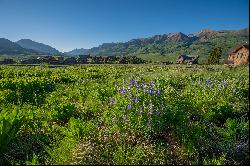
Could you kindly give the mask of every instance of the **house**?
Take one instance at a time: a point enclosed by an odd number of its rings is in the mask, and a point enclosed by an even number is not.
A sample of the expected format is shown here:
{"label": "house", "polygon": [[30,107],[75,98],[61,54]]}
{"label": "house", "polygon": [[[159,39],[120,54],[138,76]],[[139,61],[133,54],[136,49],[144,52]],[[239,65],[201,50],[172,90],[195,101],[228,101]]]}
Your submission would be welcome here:
{"label": "house", "polygon": [[238,45],[234,48],[228,53],[228,57],[226,61],[227,64],[232,64],[236,65],[245,64],[249,62],[249,44],[247,43],[243,43],[245,44],[240,44]]}
{"label": "house", "polygon": [[182,55],[181,55],[177,57],[176,64],[181,64],[185,63],[190,64],[198,64],[199,55],[198,57],[198,55],[196,56]]}

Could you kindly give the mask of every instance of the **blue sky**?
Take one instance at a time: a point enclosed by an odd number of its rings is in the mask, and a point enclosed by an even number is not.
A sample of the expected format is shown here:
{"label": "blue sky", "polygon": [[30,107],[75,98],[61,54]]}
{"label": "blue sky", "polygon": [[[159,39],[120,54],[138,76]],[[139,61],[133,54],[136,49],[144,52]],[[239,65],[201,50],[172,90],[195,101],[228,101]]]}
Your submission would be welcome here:
{"label": "blue sky", "polygon": [[14,41],[25,38],[27,38],[50,45],[61,51],[68,51],[77,48],[90,48],[106,42],[123,42],[135,38],[148,37],[154,35],[175,32],[182,32],[187,34],[197,32],[203,29],[212,29],[216,30],[229,29],[239,29],[249,27],[249,0],[0,0],[0,36],[8,39]]}

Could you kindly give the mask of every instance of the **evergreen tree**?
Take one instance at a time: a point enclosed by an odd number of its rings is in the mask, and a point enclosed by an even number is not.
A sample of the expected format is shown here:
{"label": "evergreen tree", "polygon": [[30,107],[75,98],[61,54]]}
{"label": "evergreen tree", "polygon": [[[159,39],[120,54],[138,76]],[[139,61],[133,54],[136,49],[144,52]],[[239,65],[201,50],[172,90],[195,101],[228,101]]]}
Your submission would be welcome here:
{"label": "evergreen tree", "polygon": [[222,55],[222,51],[221,47],[216,47],[218,48],[214,48],[210,53],[208,57],[208,64],[219,64],[219,61]]}

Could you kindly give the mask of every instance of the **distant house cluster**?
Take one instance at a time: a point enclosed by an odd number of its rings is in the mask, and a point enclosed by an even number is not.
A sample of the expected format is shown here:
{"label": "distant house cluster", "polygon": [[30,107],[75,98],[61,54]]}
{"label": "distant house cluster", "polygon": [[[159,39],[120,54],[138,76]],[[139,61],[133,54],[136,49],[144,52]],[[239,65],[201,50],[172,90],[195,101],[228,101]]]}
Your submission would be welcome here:
{"label": "distant house cluster", "polygon": [[[247,43],[243,43],[245,44],[240,44],[233,48],[232,49],[228,54],[227,58],[225,62],[225,64],[239,65],[249,63],[249,44]],[[180,55],[177,57],[176,64],[198,64],[199,57],[198,55],[194,56],[188,55]]]}
{"label": "distant house cluster", "polygon": [[[60,57],[50,56],[45,56],[34,58],[30,58],[25,60],[21,60],[19,63],[22,64],[41,64],[43,63],[55,65],[64,65],[83,64],[137,64],[146,63],[146,61],[142,59],[135,56],[91,56],[88,54],[86,55],[79,55],[79,57],[70,57],[66,58],[61,56]],[[14,64],[18,62],[13,61],[15,60],[9,59],[5,59],[4,61],[0,61],[0,64]]]}
{"label": "distant house cluster", "polygon": [[12,59],[5,59],[2,61],[0,61],[0,65],[3,64],[15,64],[16,62]]}

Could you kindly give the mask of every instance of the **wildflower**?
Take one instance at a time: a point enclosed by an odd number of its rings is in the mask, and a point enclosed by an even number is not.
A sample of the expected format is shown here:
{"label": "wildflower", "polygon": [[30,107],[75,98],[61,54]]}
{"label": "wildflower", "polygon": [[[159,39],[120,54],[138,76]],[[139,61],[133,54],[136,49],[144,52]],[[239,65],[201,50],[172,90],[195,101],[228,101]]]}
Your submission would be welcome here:
{"label": "wildflower", "polygon": [[112,123],[115,123],[116,121],[116,117],[113,117],[112,119]]}
{"label": "wildflower", "polygon": [[149,110],[148,114],[151,115],[153,114],[153,110],[149,109]]}
{"label": "wildflower", "polygon": [[224,80],[221,82],[223,86],[226,86],[227,85],[227,81],[225,80]]}
{"label": "wildflower", "polygon": [[122,89],[120,92],[121,95],[125,95],[126,93],[126,89]]}
{"label": "wildflower", "polygon": [[133,96],[131,92],[130,94],[129,101],[133,101]]}
{"label": "wildflower", "polygon": [[158,111],[156,112],[156,116],[160,115],[160,113],[162,112]]}
{"label": "wildflower", "polygon": [[155,81],[153,81],[155,80],[151,81],[151,85],[154,86],[155,85]]}
{"label": "wildflower", "polygon": [[152,125],[152,121],[150,120],[148,120],[147,125],[147,126],[151,126]]}
{"label": "wildflower", "polygon": [[129,122],[128,121],[127,116],[125,114],[123,117],[125,123]]}
{"label": "wildflower", "polygon": [[159,96],[160,96],[160,90],[157,89],[155,92],[156,95]]}
{"label": "wildflower", "polygon": [[152,94],[153,92],[151,85],[148,89],[149,94]]}
{"label": "wildflower", "polygon": [[198,83],[199,84],[201,84],[201,80],[199,78]]}
{"label": "wildflower", "polygon": [[131,105],[130,103],[127,107],[127,110],[130,110],[132,106]]}
{"label": "wildflower", "polygon": [[137,96],[135,99],[136,102],[139,102],[140,100],[139,96],[138,98]]}
{"label": "wildflower", "polygon": [[149,105],[149,110],[148,114],[151,114],[149,115],[153,114],[153,104],[151,102]]}
{"label": "wildflower", "polygon": [[143,111],[142,112],[142,107],[140,105],[139,111],[139,115],[141,115]]}
{"label": "wildflower", "polygon": [[210,80],[206,80],[206,84],[210,84],[212,82]]}
{"label": "wildflower", "polygon": [[136,80],[135,79],[134,83],[137,87],[138,85],[138,81]]}
{"label": "wildflower", "polygon": [[111,106],[115,104],[116,101],[115,98],[111,97],[110,100],[110,104]]}
{"label": "wildflower", "polygon": [[132,79],[131,78],[129,85],[130,86],[132,86],[133,85],[135,81]]}

